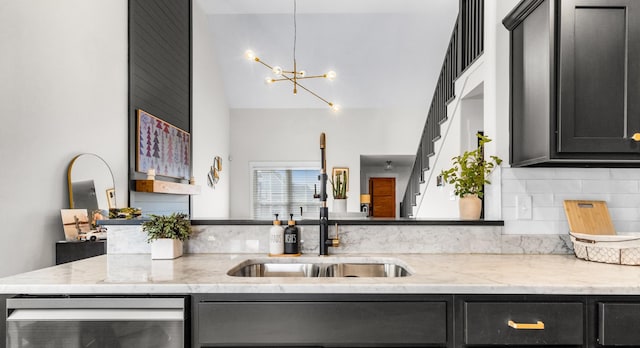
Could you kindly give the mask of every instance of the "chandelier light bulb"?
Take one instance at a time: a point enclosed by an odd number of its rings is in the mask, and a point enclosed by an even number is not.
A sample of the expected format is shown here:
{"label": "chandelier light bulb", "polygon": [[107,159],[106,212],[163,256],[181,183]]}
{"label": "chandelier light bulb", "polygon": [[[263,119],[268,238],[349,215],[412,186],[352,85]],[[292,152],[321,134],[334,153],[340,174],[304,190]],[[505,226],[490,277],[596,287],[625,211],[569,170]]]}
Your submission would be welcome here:
{"label": "chandelier light bulb", "polygon": [[332,81],[336,78],[337,75],[335,71],[330,71],[325,74],[325,76],[326,78]]}
{"label": "chandelier light bulb", "polygon": [[265,79],[265,83],[267,84],[271,84],[275,82],[271,77],[266,77]]}
{"label": "chandelier light bulb", "polygon": [[306,75],[306,71],[304,70],[299,71],[298,73],[300,77],[304,77]]}
{"label": "chandelier light bulb", "polygon": [[329,103],[330,107],[333,112],[337,112],[340,111],[340,105],[332,103]]}
{"label": "chandelier light bulb", "polygon": [[255,53],[251,50],[247,50],[245,53],[245,58],[246,56],[247,60],[251,60],[250,61],[255,59],[256,58]]}
{"label": "chandelier light bulb", "polygon": [[272,69],[273,73],[277,75],[281,75],[283,71],[281,67],[277,66],[274,66]]}

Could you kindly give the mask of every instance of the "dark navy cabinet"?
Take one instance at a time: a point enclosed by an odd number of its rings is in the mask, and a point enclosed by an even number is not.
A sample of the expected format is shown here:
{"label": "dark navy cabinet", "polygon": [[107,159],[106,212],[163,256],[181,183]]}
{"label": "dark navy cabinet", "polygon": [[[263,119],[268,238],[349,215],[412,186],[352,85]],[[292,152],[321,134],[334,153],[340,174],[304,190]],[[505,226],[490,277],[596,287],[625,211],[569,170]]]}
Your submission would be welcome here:
{"label": "dark navy cabinet", "polygon": [[510,162],[514,166],[540,165],[551,166],[576,165],[618,166],[640,166],[640,145],[632,136],[640,130],[640,69],[640,2],[633,0],[524,0],[502,22],[510,30],[511,144]]}

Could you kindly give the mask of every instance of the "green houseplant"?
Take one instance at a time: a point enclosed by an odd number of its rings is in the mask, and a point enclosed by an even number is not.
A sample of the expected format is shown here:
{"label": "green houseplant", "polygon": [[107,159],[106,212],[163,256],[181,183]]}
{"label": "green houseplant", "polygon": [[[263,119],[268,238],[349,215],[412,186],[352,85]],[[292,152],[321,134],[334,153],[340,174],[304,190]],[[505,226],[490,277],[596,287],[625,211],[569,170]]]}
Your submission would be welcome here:
{"label": "green houseplant", "polygon": [[181,256],[183,252],[183,241],[189,239],[191,232],[191,228],[190,221],[187,214],[181,213],[173,213],[170,215],[158,215],[150,214],[151,219],[142,223],[142,228],[147,234],[147,242],[151,243],[152,259],[172,259]]}
{"label": "green houseplant", "polygon": [[452,157],[453,167],[441,172],[442,178],[446,183],[454,185],[454,192],[456,196],[460,197],[460,219],[478,219],[480,216],[481,206],[481,202],[480,198],[483,197],[483,191],[484,185],[492,183],[487,178],[490,173],[503,162],[498,156],[490,156],[489,160],[485,160],[484,153],[484,145],[492,140],[488,137],[478,133],[478,147],[470,151],[466,151],[461,155]]}
{"label": "green houseplant", "polygon": [[334,212],[338,212],[342,213],[346,212],[347,193],[348,183],[348,171],[343,169],[338,170],[334,168],[330,182],[331,182],[334,201],[333,202],[333,208]]}

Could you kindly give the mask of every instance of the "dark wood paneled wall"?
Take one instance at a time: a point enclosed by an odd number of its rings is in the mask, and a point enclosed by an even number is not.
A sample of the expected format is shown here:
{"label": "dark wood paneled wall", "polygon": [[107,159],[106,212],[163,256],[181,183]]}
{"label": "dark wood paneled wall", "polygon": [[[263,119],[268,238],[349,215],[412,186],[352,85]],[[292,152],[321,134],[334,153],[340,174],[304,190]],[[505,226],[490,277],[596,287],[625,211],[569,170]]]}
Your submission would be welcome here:
{"label": "dark wood paneled wall", "polygon": [[[192,47],[191,20],[192,0],[129,0],[129,162],[129,206],[141,208],[144,213],[164,214],[177,211],[189,213],[189,196],[158,194],[135,192],[133,180],[146,178],[145,174],[135,172],[136,150],[136,109],[142,109],[188,132],[192,133]],[[169,177],[162,180],[171,180]]]}

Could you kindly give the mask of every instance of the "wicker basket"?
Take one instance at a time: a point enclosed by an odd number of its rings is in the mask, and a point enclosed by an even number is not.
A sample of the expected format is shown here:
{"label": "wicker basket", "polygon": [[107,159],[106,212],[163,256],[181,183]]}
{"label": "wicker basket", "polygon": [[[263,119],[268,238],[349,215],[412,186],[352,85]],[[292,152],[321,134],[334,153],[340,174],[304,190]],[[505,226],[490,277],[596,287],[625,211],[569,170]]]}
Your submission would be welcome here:
{"label": "wicker basket", "polygon": [[636,233],[621,235],[595,235],[570,232],[570,236],[573,244],[576,257],[586,260],[591,261],[615,264],[630,265],[640,265],[640,234]]}

